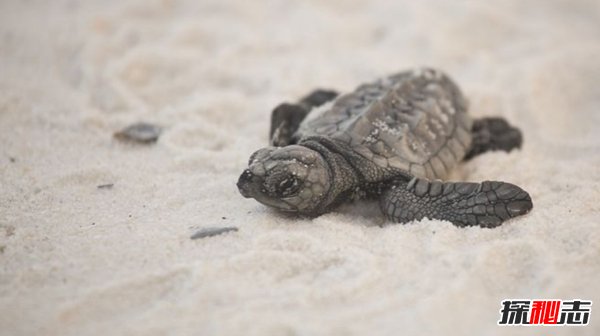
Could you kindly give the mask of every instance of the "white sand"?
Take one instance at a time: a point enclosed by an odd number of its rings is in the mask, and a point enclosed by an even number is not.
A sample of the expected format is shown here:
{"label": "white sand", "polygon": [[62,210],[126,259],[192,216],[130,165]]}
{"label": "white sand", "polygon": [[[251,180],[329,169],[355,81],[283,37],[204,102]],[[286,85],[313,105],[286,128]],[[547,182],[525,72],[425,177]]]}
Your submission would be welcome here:
{"label": "white sand", "polygon": [[[99,1],[85,5],[75,1],[1,1],[0,9],[0,335],[316,335],[549,334],[600,335],[600,311],[593,311],[589,327],[511,328],[496,326],[502,298],[591,299],[600,304],[600,9],[597,1],[501,1],[436,2],[298,1]],[[473,116],[502,115],[523,129],[525,140],[522,152],[487,154],[461,166],[453,178],[475,181],[490,179],[511,181],[529,191],[534,201],[534,212],[497,229],[459,229],[446,222],[424,220],[418,224],[377,226],[385,222],[374,204],[356,204],[312,220],[287,218],[239,195],[234,185],[251,152],[265,145],[270,109],[283,100],[293,100],[317,86],[349,90],[364,81],[418,65],[437,66],[451,74],[470,98]],[[138,120],[158,123],[166,128],[157,145],[145,147],[123,145],[112,140],[112,132]],[[207,226],[239,226],[239,232],[192,242],[189,235]],[[97,184],[115,183],[113,189],[96,189]]]}

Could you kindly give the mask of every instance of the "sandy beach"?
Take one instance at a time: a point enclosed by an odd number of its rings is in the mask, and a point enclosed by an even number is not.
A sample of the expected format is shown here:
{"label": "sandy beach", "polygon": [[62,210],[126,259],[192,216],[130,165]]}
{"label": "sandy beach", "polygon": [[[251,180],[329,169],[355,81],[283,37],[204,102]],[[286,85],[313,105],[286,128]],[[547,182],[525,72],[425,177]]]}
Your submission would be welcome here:
{"label": "sandy beach", "polygon": [[[0,335],[599,335],[600,313],[593,307],[589,326],[535,327],[498,327],[502,299],[587,299],[600,306],[600,6],[598,1],[341,1],[183,1],[0,1]],[[282,101],[293,101],[317,87],[349,91],[361,83],[417,66],[433,66],[451,75],[469,99],[471,116],[502,116],[521,129],[525,138],[521,151],[487,153],[459,166],[451,179],[468,181],[505,180],[527,189],[534,202],[533,212],[494,229],[458,228],[447,222],[426,219],[400,226],[387,222],[374,202],[353,203],[313,219],[285,216],[239,194],[235,184],[251,153],[267,144],[271,109]],[[162,126],[159,141],[149,145],[125,144],[113,138],[113,133],[139,120]],[[237,227],[239,231],[202,239],[189,239],[196,231],[210,227]]]}

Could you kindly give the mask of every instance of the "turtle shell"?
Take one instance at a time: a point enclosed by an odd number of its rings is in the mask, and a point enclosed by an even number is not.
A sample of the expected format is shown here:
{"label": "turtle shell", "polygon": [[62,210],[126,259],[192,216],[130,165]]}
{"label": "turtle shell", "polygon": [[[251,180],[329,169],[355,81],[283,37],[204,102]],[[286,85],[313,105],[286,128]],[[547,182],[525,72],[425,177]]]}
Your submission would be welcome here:
{"label": "turtle shell", "polygon": [[420,69],[414,71],[404,72],[358,87],[354,92],[340,96],[335,101],[312,112],[307,119],[303,121],[296,135],[299,139],[315,136],[323,136],[349,145],[352,150],[381,167],[401,170],[417,177],[432,179],[444,179],[452,168],[463,158],[471,143],[471,126],[472,122],[467,113],[467,103],[456,84],[447,76],[438,70],[430,69]]}

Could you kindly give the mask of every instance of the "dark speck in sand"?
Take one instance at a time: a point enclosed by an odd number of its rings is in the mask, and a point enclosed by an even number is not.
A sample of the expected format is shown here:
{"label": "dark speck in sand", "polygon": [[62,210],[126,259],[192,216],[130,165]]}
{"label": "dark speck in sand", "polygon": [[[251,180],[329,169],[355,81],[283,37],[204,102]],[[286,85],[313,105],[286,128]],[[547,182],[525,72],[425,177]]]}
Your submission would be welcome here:
{"label": "dark speck in sand", "polygon": [[223,220],[227,219],[224,215],[222,218]]}
{"label": "dark speck in sand", "polygon": [[98,185],[97,187],[99,189],[110,189],[115,185],[112,183],[109,183],[107,184]]}
{"label": "dark speck in sand", "polygon": [[229,232],[237,232],[239,228],[235,227],[211,227],[207,228],[204,228],[200,230],[195,233],[190,237],[192,240],[210,237],[218,235]]}
{"label": "dark speck in sand", "polygon": [[2,228],[3,227],[5,231],[5,236],[8,237],[13,236],[15,232],[15,227],[11,225],[5,226],[1,226],[0,224],[0,228]]}
{"label": "dark speck in sand", "polygon": [[115,133],[114,136],[118,140],[126,142],[133,142],[143,144],[148,144],[153,143],[157,141],[161,133],[162,129],[155,125],[143,122],[139,122],[131,125],[120,131]]}
{"label": "dark speck in sand", "polygon": [[15,163],[16,162],[16,158],[12,157],[9,157],[9,159],[11,163]]}

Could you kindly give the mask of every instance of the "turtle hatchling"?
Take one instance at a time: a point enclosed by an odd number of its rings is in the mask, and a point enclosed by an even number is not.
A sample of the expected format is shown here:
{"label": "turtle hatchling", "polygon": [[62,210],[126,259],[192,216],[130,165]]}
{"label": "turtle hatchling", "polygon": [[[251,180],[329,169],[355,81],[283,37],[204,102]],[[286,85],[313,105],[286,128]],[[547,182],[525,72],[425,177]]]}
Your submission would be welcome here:
{"label": "turtle hatchling", "polygon": [[377,198],[384,215],[391,221],[404,223],[425,218],[449,221],[458,226],[496,227],[507,220],[528,213],[533,207],[529,194],[514,184],[496,181],[485,181],[480,183],[443,181],[458,163],[490,150],[509,151],[522,145],[521,132],[501,118],[485,118],[472,120],[468,113],[467,101],[456,84],[446,75],[438,70],[426,68],[402,72],[361,86],[344,96],[328,90],[316,90],[294,104],[281,104],[272,111],[270,135],[271,146],[259,150],[251,155],[248,168],[243,171],[237,183],[241,195],[280,210],[310,216],[317,216],[329,211],[341,203],[358,199]]}

